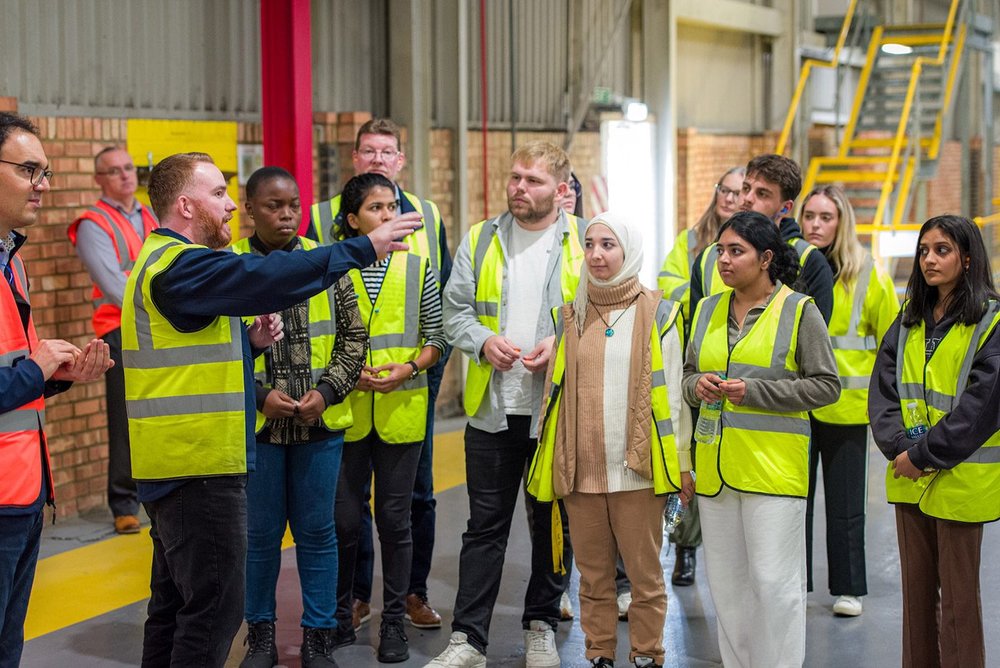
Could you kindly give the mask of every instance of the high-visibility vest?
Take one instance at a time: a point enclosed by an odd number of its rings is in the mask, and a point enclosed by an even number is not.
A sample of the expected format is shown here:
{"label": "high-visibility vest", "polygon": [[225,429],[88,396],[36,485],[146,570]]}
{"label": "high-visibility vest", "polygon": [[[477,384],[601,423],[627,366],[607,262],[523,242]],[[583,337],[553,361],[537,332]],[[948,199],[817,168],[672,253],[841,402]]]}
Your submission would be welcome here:
{"label": "high-visibility vest", "polygon": [[828,327],[841,385],[841,393],[837,402],[812,411],[813,417],[825,423],[851,425],[868,424],[867,403],[869,383],[880,341],[899,308],[898,301],[891,278],[875,266],[871,256],[866,256],[856,280],[851,286],[838,278],[833,287],[833,311]]}
{"label": "high-visibility vest", "polygon": [[[85,211],[68,227],[67,234],[72,244],[76,247],[79,225],[88,220],[96,224],[111,239],[116,255],[117,262],[122,273],[127,276],[131,271],[145,238],[159,226],[156,218],[148,208],[140,203],[144,232],[144,237],[140,238],[129,220],[115,207],[101,200]],[[101,337],[121,326],[121,305],[108,299],[95,282],[92,289],[92,301],[94,308],[91,324],[97,337]]]}
{"label": "high-visibility vest", "polygon": [[[975,325],[955,324],[949,329],[927,361],[925,351],[925,331],[923,321],[911,328],[900,324],[896,364],[896,381],[905,429],[913,427],[908,404],[916,403],[919,415],[924,417],[931,429],[958,404],[961,394],[967,386],[974,357],[1000,320],[1000,304],[992,300],[983,318]],[[941,519],[965,522],[988,522],[1000,519],[1000,432],[995,432],[969,458],[950,469],[937,471],[913,481],[905,477],[893,478],[892,462],[887,466],[886,479],[887,500],[891,503],[916,504],[925,515]]]}
{"label": "high-visibility vest", "polygon": [[[502,246],[493,224],[498,218],[479,222],[471,228],[466,238],[469,246],[473,274],[476,285],[475,298],[475,311],[479,322],[496,334],[500,334],[500,315],[506,260]],[[560,290],[564,304],[572,302],[575,296],[584,253],[580,238],[579,220],[576,216],[566,213],[568,224],[561,244]],[[484,358],[478,363],[471,358],[468,363],[463,401],[466,414],[471,417],[475,415],[488,390],[493,371],[492,365]]]}
{"label": "high-visibility vest", "polygon": [[681,305],[681,312],[685,322],[689,322],[690,282],[694,263],[697,258],[695,251],[697,244],[697,236],[689,229],[684,229],[677,237],[671,251],[667,254],[658,277],[657,286],[663,293],[664,298],[677,302]]}
{"label": "high-visibility vest", "polygon": [[[400,363],[415,359],[420,353],[424,344],[420,329],[420,313],[427,259],[413,253],[395,252],[391,256],[382,285],[374,302],[369,297],[360,270],[353,269],[349,272],[358,298],[358,308],[369,335],[368,366],[377,367],[391,362]],[[350,393],[349,400],[354,422],[345,435],[345,442],[361,441],[374,430],[382,441],[389,443],[423,443],[426,432],[428,400],[428,381],[426,372],[422,372],[414,379],[407,379],[394,391],[385,393],[355,390]]]}
{"label": "high-visibility vest", "polygon": [[[423,217],[423,228],[415,231],[402,240],[409,245],[409,252],[428,258],[432,272],[440,289],[441,285],[440,269],[443,261],[440,244],[442,224],[440,212],[436,204],[405,191],[401,191],[414,210],[420,212]],[[337,220],[340,210],[341,195],[337,194],[330,200],[314,204],[310,209],[310,223],[314,230],[321,245],[333,243],[341,236],[341,220]]]}
{"label": "high-visibility vest", "polygon": [[[716,242],[706,247],[702,254],[699,269],[702,281],[702,295],[706,297],[717,294],[729,289],[723,281],[718,269],[718,243]],[[800,268],[805,268],[806,258],[818,248],[799,237],[795,237],[786,242],[795,249],[798,255]]]}
{"label": "high-visibility vest", "polygon": [[[717,496],[724,485],[738,491],[780,496],[805,497],[808,491],[808,476],[810,423],[807,411],[774,411],[733,404],[724,399],[719,433],[712,444],[698,444],[696,451],[697,494],[704,496]],[[771,380],[794,379],[799,377],[796,355],[799,327],[804,306],[811,298],[782,285],[749,331],[736,344],[730,353],[728,342],[728,321],[730,302],[733,294],[731,290],[702,299],[696,310],[691,343],[698,373],[725,372],[729,378],[754,378]]]}
{"label": "high-visibility vest", "polygon": [[[681,482],[676,442],[667,391],[661,344],[661,340],[675,325],[680,309],[680,304],[662,299],[657,308],[654,326],[650,331],[651,368],[652,372],[651,403],[653,415],[650,438],[654,493],[658,495],[679,491]],[[558,413],[562,395],[561,386],[565,371],[565,341],[562,335],[564,320],[562,309],[554,309],[558,339],[550,388],[542,410],[542,422],[539,435],[539,444],[529,469],[527,491],[540,501],[550,502],[556,499],[553,482],[555,438]]]}
{"label": "high-visibility vest", "polygon": [[[49,500],[52,494],[50,461],[44,434],[45,408],[44,394],[40,394],[37,398],[4,413],[0,413],[0,508],[30,506],[38,499],[42,486],[42,475],[49,481]],[[0,367],[9,368],[32,354],[39,344],[31,316],[25,332],[18,306],[8,285],[0,285]],[[15,254],[9,260],[16,288],[27,302],[29,298],[27,276],[21,259]]]}
{"label": "high-visibility vest", "polygon": [[132,477],[137,480],[159,480],[246,473],[246,404],[243,359],[242,320],[236,317],[218,316],[203,328],[193,332],[182,332],[174,328],[156,306],[151,293],[151,280],[168,268],[184,252],[205,246],[187,243],[162,234],[152,234],[145,242],[126,285],[122,322],[122,338],[132,469]]}
{"label": "high-visibility vest", "polygon": [[[308,322],[312,383],[315,387],[329,365],[336,338],[336,315],[335,288],[332,287],[308,299]],[[321,415],[321,425],[330,431],[344,431],[353,423],[349,402],[345,400],[340,403],[328,406]],[[269,357],[270,352],[266,351],[255,359],[254,371],[255,379],[266,388],[272,388]],[[249,238],[244,238],[232,245],[233,252],[240,254],[252,252]],[[264,428],[267,418],[257,409],[256,413],[255,432],[260,433]],[[317,242],[304,237],[297,237],[304,250],[311,250],[318,246]]]}

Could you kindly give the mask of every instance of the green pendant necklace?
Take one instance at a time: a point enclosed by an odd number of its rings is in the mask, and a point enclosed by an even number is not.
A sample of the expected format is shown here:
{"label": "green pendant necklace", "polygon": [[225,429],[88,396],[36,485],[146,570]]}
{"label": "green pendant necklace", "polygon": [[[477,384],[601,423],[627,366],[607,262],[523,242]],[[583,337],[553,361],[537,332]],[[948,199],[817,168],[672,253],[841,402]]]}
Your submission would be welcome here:
{"label": "green pendant necklace", "polygon": [[635,302],[641,293],[637,293],[614,321],[609,324],[607,321],[596,307],[589,301],[588,305],[592,306],[600,319],[606,326],[605,333],[604,331],[606,337],[611,337],[615,334],[614,326]]}

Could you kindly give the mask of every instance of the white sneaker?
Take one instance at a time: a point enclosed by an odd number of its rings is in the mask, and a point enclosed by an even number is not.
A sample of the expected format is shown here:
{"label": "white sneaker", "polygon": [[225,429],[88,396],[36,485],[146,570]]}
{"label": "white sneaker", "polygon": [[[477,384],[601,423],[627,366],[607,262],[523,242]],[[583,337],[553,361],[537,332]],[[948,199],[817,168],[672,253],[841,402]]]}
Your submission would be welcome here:
{"label": "white sneaker", "polygon": [[567,592],[564,592],[561,597],[560,604],[560,616],[562,621],[570,621],[574,619],[574,612],[570,598]]}
{"label": "white sneaker", "polygon": [[486,657],[472,646],[467,640],[467,634],[460,632],[453,632],[450,637],[449,644],[441,654],[423,667],[426,668],[486,668]]}
{"label": "white sneaker", "polygon": [[628,613],[632,600],[632,596],[630,591],[625,591],[617,596],[618,616],[619,620],[624,621],[628,619]]}
{"label": "white sneaker", "polygon": [[526,668],[559,668],[561,664],[555,643],[555,633],[549,624],[540,620],[532,620],[529,624],[529,629],[524,631],[525,639],[525,662]]}
{"label": "white sneaker", "polygon": [[842,616],[848,616],[853,617],[861,615],[863,611],[863,607],[861,597],[847,595],[843,595],[838,597],[833,606],[833,611],[835,615]]}

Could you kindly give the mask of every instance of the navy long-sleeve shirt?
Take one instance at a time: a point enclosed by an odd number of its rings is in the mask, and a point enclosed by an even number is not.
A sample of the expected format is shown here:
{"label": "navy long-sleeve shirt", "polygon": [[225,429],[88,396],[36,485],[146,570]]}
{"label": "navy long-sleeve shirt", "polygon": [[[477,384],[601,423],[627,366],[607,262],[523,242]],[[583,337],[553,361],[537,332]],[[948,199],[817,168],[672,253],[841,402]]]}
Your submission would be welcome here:
{"label": "navy long-sleeve shirt", "polygon": [[[169,267],[153,279],[150,286],[152,299],[157,307],[177,331],[195,331],[205,327],[219,316],[239,317],[277,312],[301,302],[331,286],[350,269],[368,266],[377,260],[375,250],[366,236],[311,250],[277,253],[262,256],[198,248],[181,253]],[[245,329],[243,335],[247,460],[248,470],[253,470],[254,454],[255,393],[253,375],[253,357],[261,351],[252,351]],[[179,486],[183,481],[138,483],[139,498],[143,501],[153,501]],[[165,235],[187,243],[192,242],[172,230],[162,228],[152,233]]]}

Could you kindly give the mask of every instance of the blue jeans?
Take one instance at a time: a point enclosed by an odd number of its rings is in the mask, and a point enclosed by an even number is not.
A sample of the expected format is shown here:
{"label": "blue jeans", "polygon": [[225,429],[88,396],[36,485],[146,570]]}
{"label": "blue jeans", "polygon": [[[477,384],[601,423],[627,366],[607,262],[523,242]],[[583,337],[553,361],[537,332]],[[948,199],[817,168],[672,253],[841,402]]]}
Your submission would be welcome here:
{"label": "blue jeans", "polygon": [[144,628],[142,668],[179,667],[223,667],[241,624],[244,603],[247,538],[246,475],[190,479],[161,498],[143,504],[150,518],[153,549],[148,615]]}
{"label": "blue jeans", "polygon": [[[429,392],[426,434],[418,465],[411,501],[411,529],[413,545],[413,553],[408,591],[426,598],[428,589],[427,582],[430,570],[435,539],[436,509],[433,481],[433,448],[435,404],[442,380],[446,357],[427,370]],[[374,563],[374,554],[372,532],[372,519],[369,505],[371,490],[370,481],[365,490],[365,500],[353,587],[353,597],[366,602],[371,602]]]}
{"label": "blue jeans", "polygon": [[323,441],[289,445],[278,445],[257,441],[256,470],[249,474],[247,488],[248,518],[248,539],[245,617],[249,623],[276,620],[275,591],[281,564],[281,543],[287,522],[295,539],[297,568],[302,592],[302,626],[313,628],[334,628],[335,624],[338,554],[333,509],[343,446],[343,432]]}
{"label": "blue jeans", "polygon": [[23,646],[23,628],[38,555],[44,512],[40,509],[36,512],[23,515],[0,516],[0,668],[15,668],[19,665]]}

